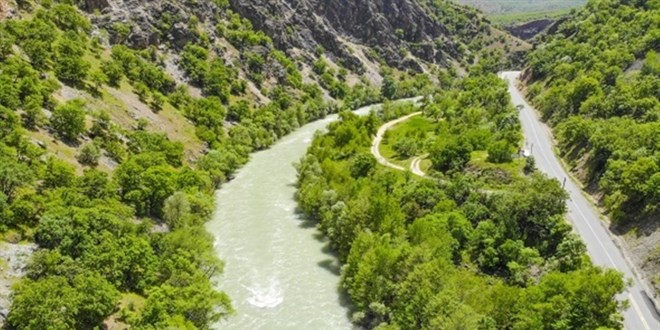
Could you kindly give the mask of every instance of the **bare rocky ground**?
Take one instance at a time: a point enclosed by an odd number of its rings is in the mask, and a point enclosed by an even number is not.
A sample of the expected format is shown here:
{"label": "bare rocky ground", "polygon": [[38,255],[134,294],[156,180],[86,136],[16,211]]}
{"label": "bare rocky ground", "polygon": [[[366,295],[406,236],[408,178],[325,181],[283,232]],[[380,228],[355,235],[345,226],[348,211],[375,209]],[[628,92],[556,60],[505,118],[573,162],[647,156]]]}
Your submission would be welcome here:
{"label": "bare rocky ground", "polygon": [[3,325],[11,304],[11,287],[18,279],[24,275],[26,266],[31,255],[36,249],[36,245],[32,244],[14,244],[3,242],[0,245],[0,326]]}

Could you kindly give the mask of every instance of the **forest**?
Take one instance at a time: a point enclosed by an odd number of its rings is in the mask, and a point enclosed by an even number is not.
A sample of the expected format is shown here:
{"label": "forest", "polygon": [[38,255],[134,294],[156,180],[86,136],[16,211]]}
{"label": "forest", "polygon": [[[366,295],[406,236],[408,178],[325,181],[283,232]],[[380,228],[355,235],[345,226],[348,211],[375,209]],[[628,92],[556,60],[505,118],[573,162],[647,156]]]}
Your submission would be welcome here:
{"label": "forest", "polygon": [[620,273],[592,265],[582,243],[565,220],[567,195],[559,183],[536,171],[532,162],[513,179],[492,186],[470,164],[476,152],[488,152],[487,163],[512,163],[511,155],[520,142],[521,135],[515,109],[509,100],[506,84],[493,74],[476,71],[432,95],[422,107],[425,116],[437,124],[426,134],[416,132],[407,137],[427,148],[432,163],[431,176],[423,178],[377,165],[374,157],[369,153],[372,137],[382,122],[416,110],[411,106],[387,106],[380,112],[361,117],[348,112],[341,112],[341,121],[330,125],[329,133],[317,135],[307,154],[298,165],[298,201],[300,210],[326,234],[343,264],[341,283],[355,305],[353,321],[368,328],[387,329],[622,329],[620,310],[626,305],[614,298],[627,287]]}
{"label": "forest", "polygon": [[[289,56],[274,48],[271,38],[253,29],[250,22],[231,12],[224,1],[215,1],[220,12],[216,29],[245,59],[239,68],[214,55],[208,35],[196,28],[196,38],[181,50],[179,66],[189,80],[189,85],[178,82],[165,68],[165,56],[154,47],[139,50],[125,46],[132,28],[119,22],[112,26],[115,45],[105,47],[89,20],[72,1],[18,1],[23,18],[0,21],[0,169],[0,231],[7,242],[24,244],[32,241],[39,247],[27,266],[25,276],[13,287],[12,304],[5,325],[17,329],[96,329],[110,322],[138,329],[203,329],[234,312],[229,296],[215,289],[214,279],[224,269],[213,248],[213,240],[203,227],[215,212],[214,191],[248,160],[250,152],[266,148],[301,125],[344,107],[351,108],[381,100],[380,91],[361,81],[348,86],[345,71],[326,67],[321,58],[317,69],[320,83],[303,81],[299,68]],[[391,72],[389,78],[395,97],[417,94],[425,76]],[[146,118],[131,118],[117,109],[120,101],[115,95],[134,95],[149,109]],[[246,91],[249,83],[257,85],[270,101],[261,105]],[[161,115],[175,122],[176,134],[154,124]],[[283,74],[274,78],[268,67],[283,67]],[[162,29],[174,23],[172,17],[162,17]],[[78,97],[62,98],[64,91],[74,91]],[[324,89],[330,91],[336,102],[323,97]],[[193,19],[187,22],[193,29],[201,24]],[[191,135],[177,129],[191,125]],[[254,46],[267,50],[263,53],[250,52]],[[191,88],[200,89],[201,95],[192,94]],[[244,68],[249,77],[239,76]]]}
{"label": "forest", "polygon": [[[504,83],[493,73],[510,65],[508,39],[494,32],[478,11],[438,1],[420,1],[457,39],[436,41],[459,44],[455,67],[417,72],[388,67],[375,51],[369,54],[383,83],[374,85],[365,74],[352,72],[319,46],[311,57],[278,50],[276,42],[230,8],[228,0],[209,0],[208,20],[160,13],[153,17],[154,35],[165,36],[175,28],[190,34],[184,46],[170,39],[159,46],[131,47],[137,28],[121,21],[99,30],[100,12],[83,13],[87,1],[17,0],[17,16],[0,21],[0,234],[6,243],[37,246],[22,276],[12,287],[11,304],[4,325],[10,329],[101,329],[113,324],[133,329],[206,329],[236,312],[228,295],[215,288],[224,266],[214,250],[214,240],[204,227],[215,212],[214,192],[230,179],[255,151],[263,150],[306,123],[339,112],[341,120],[316,137],[298,166],[298,208],[326,234],[343,265],[341,282],[357,310],[351,315],[356,324],[377,329],[620,329],[623,303],[613,298],[627,287],[620,273],[592,265],[582,243],[564,219],[566,195],[560,184],[535,171],[533,157],[525,160],[513,156],[521,144],[520,127]],[[593,191],[602,192],[602,201],[616,222],[658,218],[660,200],[658,102],[660,79],[658,1],[594,0],[529,55],[528,94],[556,130],[562,152]],[[429,95],[423,102],[423,129],[402,130],[387,137],[388,146],[401,160],[427,154],[429,178],[380,167],[368,149],[380,124],[419,109],[388,101],[419,95]],[[348,110],[385,101],[383,109],[362,118]],[[192,9],[200,1],[184,1]]]}
{"label": "forest", "polygon": [[639,221],[657,221],[660,209],[660,160],[658,153],[660,142],[660,58],[658,54],[660,42],[660,2],[654,1],[605,0],[589,2],[584,10],[578,12],[574,18],[561,25],[557,34],[547,35],[543,45],[529,55],[529,66],[527,83],[529,96],[542,113],[545,120],[554,126],[561,153],[577,171],[587,190],[598,195],[613,220],[620,223]]}

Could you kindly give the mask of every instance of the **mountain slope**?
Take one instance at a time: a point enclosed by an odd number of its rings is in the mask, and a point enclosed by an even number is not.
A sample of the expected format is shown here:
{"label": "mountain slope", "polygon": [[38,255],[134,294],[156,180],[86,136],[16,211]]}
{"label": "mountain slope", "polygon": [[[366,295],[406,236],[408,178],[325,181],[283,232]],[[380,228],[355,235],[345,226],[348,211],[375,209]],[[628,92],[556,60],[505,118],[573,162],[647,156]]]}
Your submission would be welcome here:
{"label": "mountain slope", "polygon": [[[342,1],[296,0],[263,3],[259,2],[231,0],[232,8],[243,16],[250,18],[255,25],[271,36],[279,48],[303,50],[305,54],[313,54],[318,47],[325,49],[351,70],[362,72],[372,63],[378,63],[381,59],[391,66],[401,69],[423,70],[429,63],[449,68],[454,63],[471,64],[477,52],[472,43],[481,40],[483,45],[495,43],[490,33],[497,34],[476,11],[442,1],[420,1],[416,0],[376,1],[361,0],[352,2]],[[502,42],[511,48],[522,47],[524,43],[506,36]]]}
{"label": "mountain slope", "polygon": [[636,263],[649,275],[657,290],[660,286],[659,272],[660,216],[660,161],[658,154],[660,143],[660,80],[660,5],[659,1],[595,0],[588,3],[586,7],[560,26],[557,33],[545,36],[537,50],[530,54],[526,80],[529,96],[548,122],[554,126],[561,154],[589,192],[599,201],[614,221],[613,231],[622,234],[629,244]]}

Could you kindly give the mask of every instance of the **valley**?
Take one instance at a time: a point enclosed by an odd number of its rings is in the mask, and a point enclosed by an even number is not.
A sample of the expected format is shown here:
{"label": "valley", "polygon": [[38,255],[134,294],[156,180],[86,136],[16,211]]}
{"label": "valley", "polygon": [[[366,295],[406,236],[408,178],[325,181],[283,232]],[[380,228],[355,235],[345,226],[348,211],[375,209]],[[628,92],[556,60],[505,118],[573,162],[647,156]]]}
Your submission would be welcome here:
{"label": "valley", "polygon": [[7,329],[381,329],[654,329],[658,327],[660,163],[658,156],[660,107],[659,6],[657,1],[604,0],[540,2],[455,2],[444,0],[269,1],[237,0],[0,0],[0,239],[0,326]]}

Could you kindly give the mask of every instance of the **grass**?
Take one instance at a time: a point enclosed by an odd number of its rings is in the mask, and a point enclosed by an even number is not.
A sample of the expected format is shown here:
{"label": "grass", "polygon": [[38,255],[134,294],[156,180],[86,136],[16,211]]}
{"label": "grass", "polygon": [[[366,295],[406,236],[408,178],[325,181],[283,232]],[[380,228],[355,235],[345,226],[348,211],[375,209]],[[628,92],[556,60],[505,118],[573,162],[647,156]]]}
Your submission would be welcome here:
{"label": "grass", "polygon": [[[145,119],[149,122],[148,127],[148,131],[165,133],[171,140],[181,142],[184,146],[187,155],[192,157],[201,153],[204,147],[203,142],[197,137],[194,125],[189,122],[179,110],[175,109],[170,103],[165,103],[160,111],[156,113],[146,104],[140,101],[137,95],[133,94],[133,88],[125,78],[115,91],[104,90],[102,99],[104,103],[111,105],[111,107],[106,108],[114,121],[119,123],[125,129],[130,130],[135,123],[134,116]],[[183,161],[188,161],[188,157]]]}
{"label": "grass", "polygon": [[[44,129],[40,129],[36,131],[28,131],[27,136],[35,140],[42,142],[46,147],[47,153],[56,157],[57,159],[62,160],[74,166],[77,174],[82,175],[83,171],[83,166],[79,164],[77,160],[78,150],[77,148],[70,146],[50,135]],[[80,140],[81,147],[84,143]]]}
{"label": "grass", "polygon": [[423,172],[428,173],[430,170],[431,172],[432,164],[431,160],[427,159],[423,159],[420,164],[420,168]]}
{"label": "grass", "polygon": [[[424,141],[434,136],[435,124],[433,121],[423,116],[415,116],[406,121],[395,126],[387,131],[379,150],[384,157],[394,164],[399,165],[405,168],[409,168],[412,161],[413,157],[404,158],[397,154],[393,147],[396,142],[401,139],[407,137],[413,138],[419,141]],[[420,146],[416,156],[427,152],[423,146]],[[424,169],[424,164],[422,164],[422,169]]]}
{"label": "grass", "polygon": [[133,311],[137,311],[141,310],[144,306],[146,302],[146,298],[138,294],[134,293],[124,293],[120,301],[120,308],[125,308]]}
{"label": "grass", "polygon": [[526,162],[525,158],[514,158],[512,162],[496,164],[487,161],[488,153],[487,151],[474,151],[471,155],[471,159],[468,165],[468,171],[479,172],[478,178],[482,182],[485,189],[491,190],[495,190],[518,180],[522,180],[524,177],[523,169]]}
{"label": "grass", "polygon": [[145,306],[146,302],[146,298],[140,295],[133,293],[123,293],[119,303],[118,309],[115,313],[111,315],[104,321],[105,329],[114,330],[125,329],[129,328],[128,324],[124,323],[123,317],[125,317],[125,311],[128,311],[128,315],[138,312]]}
{"label": "grass", "polygon": [[[393,149],[393,145],[401,139],[406,137],[414,139],[418,141],[431,141],[439,137],[436,132],[436,123],[430,119],[422,116],[417,116],[395,126],[388,130],[379,148],[382,155],[392,163],[400,166],[405,169],[409,169],[413,159],[418,156],[429,152],[426,148],[420,147],[415,156],[409,157],[402,157]],[[468,170],[478,174],[479,180],[482,182],[485,189],[496,190],[502,186],[510,183],[514,181],[523,179],[525,175],[523,171],[527,159],[518,157],[507,163],[496,164],[488,161],[488,152],[483,150],[471,152],[471,159],[468,165]],[[420,169],[424,172],[428,173],[432,171],[432,162],[428,159],[423,159],[420,165]]]}
{"label": "grass", "polygon": [[473,165],[483,169],[498,169],[503,170],[516,177],[522,175],[525,164],[525,158],[515,158],[512,162],[497,164],[488,162],[488,151],[474,151],[471,155],[470,165]]}
{"label": "grass", "polygon": [[[380,147],[380,151],[384,158],[390,159],[394,163],[400,165],[410,165],[410,162],[413,157],[403,158],[394,151],[393,147],[396,141],[406,137],[413,138],[418,141],[424,141],[434,136],[435,124],[432,120],[422,116],[415,116],[402,123],[395,126],[386,132]],[[424,147],[420,145],[417,155],[425,154],[426,151]]]}

